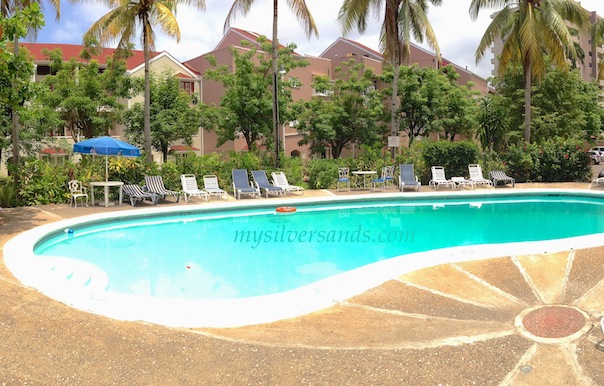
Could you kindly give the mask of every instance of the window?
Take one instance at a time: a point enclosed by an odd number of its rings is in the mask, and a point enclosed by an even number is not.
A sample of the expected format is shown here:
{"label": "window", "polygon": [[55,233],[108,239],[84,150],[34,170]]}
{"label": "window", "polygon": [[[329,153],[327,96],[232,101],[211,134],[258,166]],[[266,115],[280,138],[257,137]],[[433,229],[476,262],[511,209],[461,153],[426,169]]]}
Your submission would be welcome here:
{"label": "window", "polygon": [[42,76],[51,74],[51,70],[50,66],[46,65],[38,65],[36,69],[36,75],[40,75]]}
{"label": "window", "polygon": [[191,94],[195,92],[195,83],[190,81],[183,81],[182,83],[182,87],[184,91],[190,94]]}
{"label": "window", "polygon": [[318,91],[313,89],[313,96],[320,96],[325,97],[333,95],[334,92],[331,90]]}
{"label": "window", "polygon": [[289,80],[290,87],[295,88],[300,88],[302,84],[301,83],[300,79],[297,77],[290,77]]}

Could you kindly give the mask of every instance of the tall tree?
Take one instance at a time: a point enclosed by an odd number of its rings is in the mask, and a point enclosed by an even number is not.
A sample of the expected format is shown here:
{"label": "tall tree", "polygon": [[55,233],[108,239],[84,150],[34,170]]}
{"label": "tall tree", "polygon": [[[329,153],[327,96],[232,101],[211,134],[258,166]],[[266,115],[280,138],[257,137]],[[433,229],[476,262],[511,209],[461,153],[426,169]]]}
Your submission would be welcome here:
{"label": "tall tree", "polygon": [[[152,121],[151,125],[152,139],[152,144],[154,148],[162,153],[164,162],[166,162],[170,146],[178,140],[183,140],[187,145],[192,145],[191,136],[198,132],[199,123],[197,109],[191,105],[191,96],[179,87],[179,81],[167,72],[159,76],[151,75],[150,100]],[[139,139],[144,125],[143,109],[140,103],[136,103],[133,107],[125,112],[126,133]]]}
{"label": "tall tree", "polygon": [[150,51],[154,50],[155,44],[155,36],[154,27],[158,26],[165,34],[180,41],[180,30],[175,16],[178,5],[192,5],[201,10],[205,10],[205,0],[102,0],[106,5],[113,9],[96,21],[84,35],[84,39],[90,39],[98,42],[103,45],[118,39],[118,49],[128,50],[131,42],[137,33],[138,27],[142,28],[141,39],[144,55],[144,150],[148,161],[152,161],[152,145],[150,117]]}
{"label": "tall tree", "polygon": [[[18,41],[27,35],[28,31],[40,29],[44,24],[44,18],[38,3],[34,2],[23,7],[9,8],[15,4],[2,2],[2,14],[0,20],[0,124],[7,128],[11,126],[10,134],[12,143],[13,163],[15,168],[19,165],[20,137],[20,129],[18,112],[23,109],[24,102],[30,99],[33,95],[31,76],[33,69],[33,64],[25,54],[18,49]],[[0,140],[0,154],[8,143],[5,139],[9,137],[9,132],[3,130]],[[17,50],[10,51],[8,47],[9,41],[16,42]],[[14,178],[15,187],[18,187],[19,175],[15,169]],[[7,124],[11,120],[11,125]]]}
{"label": "tall tree", "polygon": [[[29,8],[34,3],[40,4],[40,0],[0,0],[0,15],[4,18],[10,18]],[[20,128],[18,111],[19,106],[14,105],[10,106],[11,112],[12,131],[11,135],[13,152],[13,164],[17,167],[20,162],[20,147],[19,134]],[[34,37],[37,35],[37,31],[44,26],[43,20],[36,24],[30,24],[26,25],[26,29],[27,33]],[[13,55],[18,58],[19,52],[19,39],[26,35],[14,34],[12,38],[13,42]],[[49,0],[49,3],[55,11],[55,16],[58,21],[60,15],[60,0]],[[11,87],[14,88],[13,93],[18,93],[17,87],[19,87],[18,82],[12,84]],[[15,185],[17,185],[19,177],[18,173],[14,173]],[[0,36],[2,31],[0,29]]]}
{"label": "tall tree", "polygon": [[353,144],[371,146],[382,142],[383,138],[387,131],[386,125],[382,124],[384,120],[384,106],[382,96],[373,87],[374,73],[370,70],[364,68],[363,64],[356,64],[354,60],[349,60],[335,70],[337,77],[335,83],[326,77],[315,77],[312,88],[323,95],[314,97],[309,101],[300,101],[294,105],[298,122],[297,130],[304,136],[299,144],[309,144],[312,151],[316,153],[322,153],[328,146],[331,151],[332,158],[339,158],[343,149],[348,148]]}
{"label": "tall tree", "polygon": [[[278,82],[277,73],[278,75],[278,50],[279,46],[278,37],[278,0],[273,0],[272,50],[272,93],[273,101],[272,105],[273,125],[273,132],[275,140],[275,167],[278,168],[280,163],[279,156],[280,147],[279,144],[279,129],[280,125],[279,121]],[[318,31],[313,18],[306,4],[306,0],[287,0],[287,4],[303,27],[308,38],[313,34],[318,38]],[[255,0],[234,0],[233,4],[226,18],[224,29],[226,31],[230,26],[231,21],[237,18],[240,14],[244,16],[249,12]]]}
{"label": "tall tree", "polygon": [[419,43],[423,43],[424,39],[435,52],[438,62],[441,63],[440,51],[436,36],[427,16],[429,3],[438,6],[442,4],[442,0],[344,0],[338,16],[338,20],[345,34],[349,33],[355,24],[359,32],[363,33],[367,26],[367,20],[372,10],[378,17],[384,9],[384,17],[380,38],[380,48],[385,57],[389,59],[394,69],[392,85],[391,110],[391,128],[393,136],[398,136],[398,125],[397,112],[399,108],[398,85],[401,64],[408,62],[411,51],[411,37]]}
{"label": "tall tree", "polygon": [[531,88],[533,79],[542,77],[546,69],[546,61],[544,57],[548,56],[556,67],[563,69],[568,69],[568,59],[576,58],[576,53],[571,33],[566,21],[571,23],[581,31],[588,22],[588,14],[575,0],[472,0],[469,10],[470,16],[475,20],[482,9],[504,7],[496,13],[482,38],[476,51],[476,61],[478,62],[483,58],[485,53],[497,39],[503,39],[504,43],[499,60],[499,74],[505,73],[506,67],[521,65],[523,70],[525,102],[524,111],[524,142],[530,142],[531,132]]}
{"label": "tall tree", "polygon": [[[226,65],[218,66],[216,58],[212,56],[207,58],[212,67],[203,74],[204,79],[220,81],[225,88],[225,92],[221,99],[220,107],[200,105],[203,126],[215,131],[218,136],[218,145],[241,136],[245,138],[248,150],[252,151],[256,149],[258,142],[262,142],[266,147],[270,148],[273,129],[271,123],[272,95],[268,92],[272,85],[272,58],[267,57],[266,52],[271,49],[271,45],[265,37],[261,36],[258,40],[260,48],[253,46],[248,50],[241,51],[233,47],[229,48],[234,61],[234,72]],[[286,47],[281,47],[279,55],[279,66],[286,71],[308,65],[307,61],[292,57],[296,45],[292,44]],[[291,99],[291,94],[287,83],[279,82],[279,110],[285,112]],[[241,46],[247,46],[245,40]]]}

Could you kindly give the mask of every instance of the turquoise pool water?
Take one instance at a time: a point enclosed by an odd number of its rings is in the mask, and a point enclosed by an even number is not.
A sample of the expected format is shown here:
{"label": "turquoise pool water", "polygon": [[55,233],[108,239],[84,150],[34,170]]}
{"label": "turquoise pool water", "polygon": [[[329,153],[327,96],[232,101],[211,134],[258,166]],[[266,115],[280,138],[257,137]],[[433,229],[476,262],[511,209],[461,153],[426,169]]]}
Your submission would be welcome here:
{"label": "turquoise pool water", "polygon": [[393,199],[345,202],[330,204],[299,204],[297,212],[292,214],[276,214],[274,207],[239,210],[210,211],[101,221],[72,227],[73,233],[63,231],[52,234],[37,243],[33,252],[39,256],[58,256],[84,260],[98,266],[108,274],[108,291],[156,297],[187,299],[231,299],[273,294],[297,288],[313,282],[381,260],[412,253],[454,246],[549,240],[600,233],[604,233],[604,200],[594,197],[555,195],[526,195],[485,198]]}

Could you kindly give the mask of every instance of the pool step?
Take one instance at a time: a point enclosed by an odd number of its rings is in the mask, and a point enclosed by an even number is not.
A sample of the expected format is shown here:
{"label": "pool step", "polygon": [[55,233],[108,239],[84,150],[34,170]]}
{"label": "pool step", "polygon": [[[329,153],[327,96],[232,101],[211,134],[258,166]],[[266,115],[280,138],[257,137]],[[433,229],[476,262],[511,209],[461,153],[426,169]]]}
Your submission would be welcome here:
{"label": "pool step", "polygon": [[109,282],[107,274],[97,266],[93,264],[84,261],[62,257],[54,256],[50,256],[44,258],[48,270],[52,279],[60,285],[64,284],[76,288],[83,288],[94,291],[103,291],[107,289]]}

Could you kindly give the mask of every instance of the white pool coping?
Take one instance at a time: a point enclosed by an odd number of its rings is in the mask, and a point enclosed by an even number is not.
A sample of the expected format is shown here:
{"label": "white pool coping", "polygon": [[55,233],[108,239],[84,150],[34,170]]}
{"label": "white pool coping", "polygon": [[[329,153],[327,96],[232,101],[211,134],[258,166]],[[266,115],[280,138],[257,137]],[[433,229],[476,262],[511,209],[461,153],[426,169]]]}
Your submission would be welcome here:
{"label": "white pool coping", "polygon": [[[404,255],[387,259],[336,275],[290,291],[269,295],[237,299],[215,300],[166,299],[112,292],[88,286],[80,281],[68,280],[60,275],[49,275],[49,261],[47,257],[39,257],[33,254],[33,246],[49,233],[64,230],[79,224],[113,218],[124,218],[149,215],[208,210],[243,208],[254,208],[262,206],[294,206],[298,203],[328,203],[387,198],[410,198],[437,199],[447,196],[483,196],[487,198],[494,195],[567,194],[604,198],[604,192],[572,189],[508,189],[502,190],[402,193],[381,193],[377,194],[302,198],[298,200],[286,199],[262,199],[223,203],[210,206],[206,204],[149,208],[136,210],[95,214],[56,222],[31,229],[16,236],[4,245],[4,261],[9,270],[26,286],[34,288],[51,298],[81,310],[125,321],[142,321],[174,327],[232,327],[272,322],[306,314],[326,308],[384,283],[389,280],[409,272],[439,264],[518,255],[549,253],[604,246],[604,233],[599,234],[546,241],[494,244],[454,247]],[[70,260],[59,258],[52,263],[58,266]]]}

